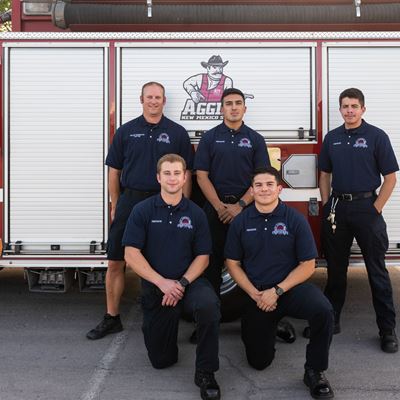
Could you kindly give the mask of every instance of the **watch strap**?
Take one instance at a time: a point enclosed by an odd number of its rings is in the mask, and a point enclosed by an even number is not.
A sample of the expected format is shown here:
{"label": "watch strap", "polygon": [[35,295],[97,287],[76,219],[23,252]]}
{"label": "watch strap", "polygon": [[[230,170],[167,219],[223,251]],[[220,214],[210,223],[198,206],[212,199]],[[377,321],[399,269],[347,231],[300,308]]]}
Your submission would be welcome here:
{"label": "watch strap", "polygon": [[238,203],[240,207],[241,206],[243,208],[245,208],[247,205],[246,201],[242,199],[239,199]]}
{"label": "watch strap", "polygon": [[184,277],[180,277],[182,278],[178,281],[183,288],[185,288],[191,283]]}

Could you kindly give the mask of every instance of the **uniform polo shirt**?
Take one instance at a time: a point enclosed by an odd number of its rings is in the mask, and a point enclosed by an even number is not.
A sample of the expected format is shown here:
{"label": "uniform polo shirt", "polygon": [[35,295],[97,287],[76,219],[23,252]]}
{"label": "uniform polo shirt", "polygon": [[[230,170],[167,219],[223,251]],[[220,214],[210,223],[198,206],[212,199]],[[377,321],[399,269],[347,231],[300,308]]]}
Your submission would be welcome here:
{"label": "uniform polo shirt", "polygon": [[156,169],[157,161],[164,155],[170,153],[175,153],[183,157],[187,164],[189,170],[193,168],[193,151],[187,131],[181,126],[163,116],[158,124],[150,124],[141,116],[124,124],[117,130],[107,156],[105,164],[115,169],[122,170],[121,179],[121,183],[123,187],[142,191],[159,191],[160,188],[156,178]]}
{"label": "uniform polo shirt", "polygon": [[253,204],[240,213],[232,222],[228,232],[225,248],[225,258],[236,260],[240,261],[243,269],[251,282],[256,286],[261,285],[268,287],[272,287],[284,280],[291,271],[298,266],[300,262],[317,258],[317,252],[313,236],[309,225],[305,218],[296,210],[280,202],[271,214],[261,214]]}
{"label": "uniform polo shirt", "polygon": [[332,174],[332,187],[334,191],[341,193],[349,193],[373,191],[377,189],[381,183],[381,177],[399,170],[397,160],[388,136],[384,131],[374,126],[367,123],[363,120],[361,126],[355,129],[347,130],[343,125],[329,132],[325,137],[319,159],[319,170]]}
{"label": "uniform polo shirt", "polygon": [[251,177],[255,169],[270,165],[269,157],[264,139],[260,134],[243,124],[238,131],[231,129],[223,123],[203,134],[196,152],[194,168],[198,170],[208,171],[210,179],[219,195],[242,195],[249,187],[251,183]]}
{"label": "uniform polo shirt", "polygon": [[183,197],[179,204],[175,206],[166,204],[159,193],[139,203],[133,209],[127,223],[122,241],[123,246],[130,246],[140,249],[142,253],[153,269],[166,278],[173,279],[180,279],[197,255],[209,255],[212,248],[208,223],[203,210],[191,201]]}

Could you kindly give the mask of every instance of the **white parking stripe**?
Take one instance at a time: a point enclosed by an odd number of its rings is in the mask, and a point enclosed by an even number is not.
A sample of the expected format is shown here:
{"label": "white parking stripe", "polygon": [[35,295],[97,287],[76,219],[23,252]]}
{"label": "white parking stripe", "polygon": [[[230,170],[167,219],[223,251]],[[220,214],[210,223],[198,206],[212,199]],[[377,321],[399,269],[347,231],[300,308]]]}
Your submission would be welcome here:
{"label": "white parking stripe", "polygon": [[92,400],[97,399],[101,391],[106,378],[111,371],[114,363],[127,340],[129,332],[137,320],[139,314],[137,305],[135,304],[131,309],[126,318],[127,322],[124,327],[124,330],[116,335],[97,366],[94,371],[89,381],[87,390],[81,395],[80,400]]}

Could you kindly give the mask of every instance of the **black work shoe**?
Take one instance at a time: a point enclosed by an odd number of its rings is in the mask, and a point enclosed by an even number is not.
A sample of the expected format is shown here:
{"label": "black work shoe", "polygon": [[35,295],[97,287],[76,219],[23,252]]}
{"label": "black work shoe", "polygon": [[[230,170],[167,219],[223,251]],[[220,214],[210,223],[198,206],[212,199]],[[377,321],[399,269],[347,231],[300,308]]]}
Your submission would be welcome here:
{"label": "black work shoe", "polygon": [[112,333],[116,333],[122,331],[123,327],[119,315],[115,316],[111,316],[108,312],[103,318],[103,320],[93,329],[89,331],[86,335],[87,339],[96,340],[102,338],[108,334]]}
{"label": "black work shoe", "polygon": [[[340,333],[341,331],[341,329],[340,322],[338,322],[334,324],[333,330],[333,334],[335,335]],[[308,327],[307,325],[304,329],[302,334],[304,338],[310,339],[310,334],[311,333],[309,325]]]}
{"label": "black work shoe", "polygon": [[305,372],[303,381],[308,388],[309,386],[310,393],[313,398],[318,399],[329,399],[334,397],[334,394],[329,382],[322,371],[316,371],[312,369],[306,369]]}
{"label": "black work shoe", "polygon": [[202,400],[219,400],[221,395],[219,386],[215,379],[213,372],[209,372],[201,370],[196,370],[195,375],[194,381],[197,386],[200,387],[200,392]]}
{"label": "black work shoe", "polygon": [[396,353],[398,350],[398,341],[395,330],[391,330],[381,333],[380,334],[380,340],[382,352],[383,351],[387,353]]}
{"label": "black work shoe", "polygon": [[192,344],[196,345],[198,343],[197,336],[197,330],[195,329],[192,333],[190,337],[189,338],[189,342]]}
{"label": "black work shoe", "polygon": [[283,320],[282,320],[278,322],[278,323],[276,336],[288,343],[293,343],[296,339],[296,335],[295,330],[292,324],[287,321]]}

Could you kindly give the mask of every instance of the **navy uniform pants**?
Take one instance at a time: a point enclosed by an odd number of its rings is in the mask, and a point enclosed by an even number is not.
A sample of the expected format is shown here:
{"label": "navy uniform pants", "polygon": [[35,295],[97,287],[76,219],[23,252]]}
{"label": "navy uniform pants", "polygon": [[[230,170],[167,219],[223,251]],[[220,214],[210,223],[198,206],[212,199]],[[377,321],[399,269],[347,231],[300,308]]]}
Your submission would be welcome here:
{"label": "navy uniform pants", "polygon": [[208,268],[205,270],[204,275],[211,283],[217,295],[220,296],[220,288],[222,281],[221,273],[224,266],[224,249],[229,226],[229,224],[224,224],[219,220],[217,212],[207,200],[203,209],[207,217],[211,234],[212,244],[212,254],[211,254]]}
{"label": "navy uniform pants", "polygon": [[184,298],[174,307],[160,305],[164,294],[156,286],[146,281],[142,281],[143,334],[150,361],[154,368],[161,369],[172,365],[178,361],[178,352],[177,341],[179,322],[182,313],[192,316],[196,324],[198,342],[196,352],[196,370],[203,370],[209,372],[216,372],[219,367],[218,348],[220,312],[220,302],[209,282],[204,277],[200,277],[185,288]]}
{"label": "navy uniform pants", "polygon": [[395,312],[390,278],[385,265],[385,254],[388,248],[388,239],[385,222],[382,216],[373,205],[376,197],[349,201],[339,200],[336,206],[336,229],[334,234],[331,223],[327,220],[331,207],[332,197],[323,208],[322,237],[322,243],[324,254],[328,264],[328,278],[325,290],[326,295],[332,304],[337,318],[340,314],[345,300],[347,284],[347,272],[351,246],[355,238],[361,250],[367,270],[368,278],[371,289],[377,324],[381,333],[395,328]]}
{"label": "navy uniform pants", "polygon": [[285,316],[308,320],[310,328],[310,340],[306,350],[306,360],[305,367],[320,371],[328,369],[329,349],[332,338],[334,320],[332,306],[320,289],[310,283],[302,283],[282,295],[278,300],[276,310],[269,312],[262,311],[248,295],[241,323],[241,333],[246,352],[247,359],[250,365],[257,370],[261,370],[269,366],[273,361],[275,354],[276,331],[279,320]]}

